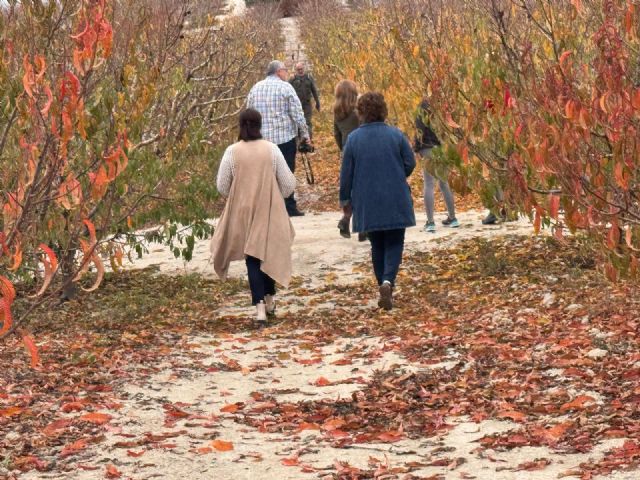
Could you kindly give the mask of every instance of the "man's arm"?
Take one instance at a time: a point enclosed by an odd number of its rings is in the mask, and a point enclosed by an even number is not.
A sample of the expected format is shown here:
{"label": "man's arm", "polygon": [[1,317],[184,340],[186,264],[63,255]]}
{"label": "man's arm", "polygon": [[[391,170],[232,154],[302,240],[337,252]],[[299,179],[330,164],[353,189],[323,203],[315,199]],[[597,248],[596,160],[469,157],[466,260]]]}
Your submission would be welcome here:
{"label": "man's arm", "polygon": [[289,116],[297,126],[303,140],[309,141],[310,139],[306,122],[300,101],[294,89],[290,84],[285,84],[289,87],[287,90],[287,95],[289,112]]}
{"label": "man's arm", "polygon": [[311,92],[315,100],[316,104],[316,108],[319,112],[320,110],[320,104],[319,93],[316,86],[315,79],[310,75],[309,74],[309,78],[311,82]]}
{"label": "man's arm", "polygon": [[245,104],[246,108],[255,108],[255,96],[254,89],[252,88],[249,93],[246,100]]}

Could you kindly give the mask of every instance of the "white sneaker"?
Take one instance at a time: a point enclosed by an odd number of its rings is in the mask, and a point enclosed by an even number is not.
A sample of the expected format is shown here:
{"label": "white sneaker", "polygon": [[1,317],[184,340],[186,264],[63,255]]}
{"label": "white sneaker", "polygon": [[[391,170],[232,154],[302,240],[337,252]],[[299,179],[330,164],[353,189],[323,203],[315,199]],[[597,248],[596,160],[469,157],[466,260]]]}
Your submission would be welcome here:
{"label": "white sneaker", "polygon": [[257,322],[266,324],[267,320],[266,311],[266,307],[265,303],[262,301],[256,305],[256,318]]}
{"label": "white sneaker", "polygon": [[270,316],[275,314],[276,305],[275,302],[275,297],[272,295],[265,295],[266,313],[266,314]]}

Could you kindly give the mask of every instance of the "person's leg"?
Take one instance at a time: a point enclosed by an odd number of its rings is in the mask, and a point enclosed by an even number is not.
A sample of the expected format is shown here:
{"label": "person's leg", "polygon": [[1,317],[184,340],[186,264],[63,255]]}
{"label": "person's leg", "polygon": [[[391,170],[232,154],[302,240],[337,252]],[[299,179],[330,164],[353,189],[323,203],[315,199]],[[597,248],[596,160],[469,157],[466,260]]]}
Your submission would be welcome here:
{"label": "person's leg", "polygon": [[260,269],[261,260],[251,256],[246,256],[246,263],[252,299],[252,305],[256,305],[265,299],[265,285],[262,271]]}
{"label": "person's leg", "polygon": [[384,268],[382,276],[382,281],[388,281],[394,287],[395,282],[402,259],[405,234],[405,228],[399,229],[389,230],[385,231],[384,244]]}
{"label": "person's leg", "polygon": [[265,299],[266,313],[269,315],[275,315],[275,299],[274,299],[276,291],[275,285],[275,281],[265,273],[261,272],[262,273],[263,281],[265,292]]}
{"label": "person's leg", "polygon": [[425,170],[423,170],[423,174],[424,190],[423,194],[424,196],[424,204],[427,217],[427,225],[434,224],[434,217],[435,201],[434,196],[435,184],[435,180],[433,176]]}
{"label": "person's leg", "polygon": [[443,180],[439,180],[438,183],[445,202],[449,218],[454,219],[456,218],[454,198],[454,195],[447,181]]}
{"label": "person's leg", "polygon": [[[277,145],[283,155],[288,166],[291,171],[295,174],[295,160],[297,147],[295,137],[289,141],[285,143]],[[297,212],[297,204],[295,198],[295,194],[291,194],[289,197],[285,198],[285,203],[287,211],[290,215],[293,213]]]}
{"label": "person's leg", "polygon": [[307,126],[310,140],[314,139],[313,138],[312,131],[312,115],[313,111],[311,106],[310,104],[307,108],[305,105],[304,113],[305,119]]}
{"label": "person's leg", "polygon": [[368,237],[371,244],[371,256],[374,273],[379,286],[382,282],[382,278],[384,271],[385,251],[384,253],[385,245],[385,231],[375,231],[373,232],[368,232]]}

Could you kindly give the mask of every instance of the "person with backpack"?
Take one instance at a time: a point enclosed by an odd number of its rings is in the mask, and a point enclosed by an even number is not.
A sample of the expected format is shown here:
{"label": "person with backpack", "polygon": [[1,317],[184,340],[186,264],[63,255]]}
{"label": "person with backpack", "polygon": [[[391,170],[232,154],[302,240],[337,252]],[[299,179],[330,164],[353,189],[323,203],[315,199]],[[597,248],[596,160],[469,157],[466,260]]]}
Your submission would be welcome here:
{"label": "person with backpack", "polygon": [[[351,132],[358,128],[360,122],[356,113],[356,105],[358,97],[357,85],[352,80],[341,80],[336,86],[335,90],[334,117],[333,129],[334,131],[334,138],[341,153],[341,159],[344,147]],[[350,227],[352,212],[352,208],[350,204],[341,205],[343,212],[343,216],[338,223],[338,227],[340,235],[345,238],[351,238]],[[362,232],[358,234],[358,241],[366,241],[366,233]]]}
{"label": "person with backpack", "polygon": [[[428,172],[430,158],[432,157],[433,149],[440,147],[441,143],[437,136],[431,127],[430,122],[431,111],[428,100],[425,96],[422,100],[417,110],[415,121],[416,134],[414,140],[414,151],[420,155],[423,160],[423,197],[427,220],[423,230],[429,233],[435,233],[436,227],[434,217],[435,201],[434,197],[435,191],[435,184],[436,178]],[[446,179],[437,178],[438,184],[446,205],[448,213],[447,218],[442,221],[442,225],[452,228],[460,227],[455,212],[454,195]]]}

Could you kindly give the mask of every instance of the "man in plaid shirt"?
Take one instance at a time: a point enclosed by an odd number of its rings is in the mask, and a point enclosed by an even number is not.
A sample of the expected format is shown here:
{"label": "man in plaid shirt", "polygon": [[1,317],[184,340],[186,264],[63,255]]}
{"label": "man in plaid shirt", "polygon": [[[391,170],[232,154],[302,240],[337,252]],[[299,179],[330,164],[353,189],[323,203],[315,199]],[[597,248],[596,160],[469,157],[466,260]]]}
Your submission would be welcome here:
{"label": "man in plaid shirt", "polygon": [[[248,95],[246,106],[255,109],[262,114],[262,127],[261,131],[263,138],[277,145],[281,151],[291,171],[295,173],[295,160],[297,149],[296,141],[299,132],[303,142],[309,142],[309,133],[300,101],[294,89],[288,81],[288,70],[283,62],[275,60],[269,63],[267,70],[267,77],[253,86]],[[292,194],[284,200],[289,216],[301,216],[305,214],[298,210],[294,194]]]}

